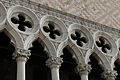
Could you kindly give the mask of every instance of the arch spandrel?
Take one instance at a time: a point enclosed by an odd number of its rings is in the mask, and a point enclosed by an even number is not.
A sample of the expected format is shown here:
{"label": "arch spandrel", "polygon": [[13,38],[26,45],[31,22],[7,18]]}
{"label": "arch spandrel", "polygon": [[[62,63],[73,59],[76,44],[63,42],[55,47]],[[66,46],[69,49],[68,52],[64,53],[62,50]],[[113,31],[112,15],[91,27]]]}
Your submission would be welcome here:
{"label": "arch spandrel", "polygon": [[88,50],[85,57],[85,62],[86,64],[90,61],[89,57],[94,53],[97,57],[96,57],[99,61],[100,63],[101,61],[101,64],[104,68],[105,69],[111,70],[112,68],[112,67],[108,59],[105,55],[100,53],[96,53],[93,49],[89,50]]}
{"label": "arch spandrel", "polygon": [[3,29],[3,33],[4,31],[10,38],[14,44],[16,48],[17,47],[24,48],[24,43],[22,38],[20,34],[16,31],[12,29],[13,30],[10,30],[5,27],[5,29]]}

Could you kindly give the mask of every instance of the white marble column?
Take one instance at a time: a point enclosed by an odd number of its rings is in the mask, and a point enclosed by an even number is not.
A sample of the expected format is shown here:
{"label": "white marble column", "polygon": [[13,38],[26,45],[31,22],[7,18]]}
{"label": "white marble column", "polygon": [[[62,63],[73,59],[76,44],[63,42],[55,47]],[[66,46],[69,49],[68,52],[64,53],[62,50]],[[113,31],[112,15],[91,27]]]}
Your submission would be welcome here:
{"label": "white marble column", "polygon": [[91,68],[91,66],[87,64],[78,64],[78,67],[77,65],[76,70],[79,74],[81,78],[81,80],[88,80],[88,73],[90,72]]}
{"label": "white marble column", "polygon": [[61,65],[62,61],[63,62],[61,58],[57,57],[53,57],[49,58],[46,62],[46,64],[49,68],[50,67],[51,70],[52,80],[60,80],[59,73],[59,69]]}
{"label": "white marble column", "polygon": [[30,55],[31,55],[29,50],[21,49],[22,48],[17,48],[15,54],[14,52],[13,57],[17,62],[17,80],[25,80],[25,64]]}
{"label": "white marble column", "polygon": [[114,71],[105,70],[102,74],[102,78],[104,78],[104,80],[115,80],[117,75],[117,73],[118,72]]}

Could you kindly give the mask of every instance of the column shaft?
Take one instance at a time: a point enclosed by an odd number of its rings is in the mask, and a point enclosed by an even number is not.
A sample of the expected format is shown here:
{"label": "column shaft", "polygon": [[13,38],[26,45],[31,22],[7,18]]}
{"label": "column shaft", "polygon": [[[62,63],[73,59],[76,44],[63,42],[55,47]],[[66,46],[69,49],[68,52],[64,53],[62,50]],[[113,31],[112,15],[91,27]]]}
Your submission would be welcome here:
{"label": "column shaft", "polygon": [[60,80],[59,77],[59,68],[51,68],[52,80]]}
{"label": "column shaft", "polygon": [[88,80],[88,75],[83,75],[85,74],[81,75],[81,80]]}
{"label": "column shaft", "polygon": [[87,64],[80,64],[82,63],[78,64],[77,68],[76,66],[77,71],[81,77],[81,80],[88,80],[88,73],[90,72],[91,68],[91,66]]}
{"label": "column shaft", "polygon": [[17,80],[25,80],[25,61],[17,61]]}
{"label": "column shaft", "polygon": [[52,80],[60,80],[59,77],[59,67],[60,67],[62,62],[63,62],[61,58],[59,57],[51,57],[46,61],[46,65],[49,67],[50,67],[51,70]]}
{"label": "column shaft", "polygon": [[25,80],[25,64],[30,55],[31,55],[29,50],[21,49],[22,48],[17,48],[15,53],[13,53],[13,60],[14,58],[17,62],[17,80]]}

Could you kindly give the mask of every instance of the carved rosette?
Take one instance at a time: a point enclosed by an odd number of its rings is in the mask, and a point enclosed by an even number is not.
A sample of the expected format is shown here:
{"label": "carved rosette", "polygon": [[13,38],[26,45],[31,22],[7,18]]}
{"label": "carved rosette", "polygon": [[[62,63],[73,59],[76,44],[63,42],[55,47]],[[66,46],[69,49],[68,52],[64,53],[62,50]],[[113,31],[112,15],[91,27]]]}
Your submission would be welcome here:
{"label": "carved rosette", "polygon": [[13,59],[16,59],[17,61],[20,60],[27,61],[25,60],[29,59],[29,57],[31,54],[29,50],[21,49],[22,48],[17,48],[15,53],[13,53]]}
{"label": "carved rosette", "polygon": [[78,66],[76,68],[76,72],[77,72],[81,75],[85,74],[85,75],[89,73],[91,69],[91,65],[85,64],[78,64]]}
{"label": "carved rosette", "polygon": [[59,68],[60,67],[62,62],[63,62],[62,58],[58,57],[53,57],[49,58],[46,62],[46,65],[51,68],[53,68],[56,67],[54,68],[58,67]]}
{"label": "carved rosette", "polygon": [[116,71],[105,71],[104,73],[103,71],[102,77],[106,80],[115,80],[116,79],[117,73]]}

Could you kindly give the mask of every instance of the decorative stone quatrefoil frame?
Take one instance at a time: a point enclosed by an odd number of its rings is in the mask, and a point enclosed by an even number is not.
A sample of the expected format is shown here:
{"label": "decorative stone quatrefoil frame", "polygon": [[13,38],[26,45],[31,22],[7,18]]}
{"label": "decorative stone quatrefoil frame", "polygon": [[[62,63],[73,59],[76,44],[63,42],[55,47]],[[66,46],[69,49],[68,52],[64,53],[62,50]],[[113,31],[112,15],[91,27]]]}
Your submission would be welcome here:
{"label": "decorative stone quatrefoil frame", "polygon": [[35,12],[33,12],[30,10],[24,7],[20,6],[13,6],[8,9],[7,18],[8,23],[11,27],[12,28],[22,33],[27,34],[34,34],[38,32],[39,30],[39,21],[37,17],[34,13]]}
{"label": "decorative stone quatrefoil frame", "polygon": [[48,38],[53,41],[57,42],[61,42],[67,39],[68,34],[67,29],[65,25],[61,20],[56,17],[51,16],[49,15],[45,15],[47,16],[43,16],[40,22],[40,27],[43,34]]}
{"label": "decorative stone quatrefoil frame", "polygon": [[[95,50],[97,53],[103,53],[104,55],[114,56],[117,55],[117,51],[118,51],[117,46],[114,40],[113,39],[110,35],[104,32],[101,31],[98,31],[94,34],[94,44],[95,46],[94,47],[95,47]],[[101,43],[102,40],[102,44],[103,46],[107,46],[107,48],[105,47],[106,48],[106,53],[104,51],[102,51],[102,46],[99,45],[99,43]],[[96,42],[99,41],[99,43]],[[104,50],[104,49],[103,50]]]}
{"label": "decorative stone quatrefoil frame", "polygon": [[[78,24],[72,24],[72,25],[70,25],[69,29],[68,29],[68,34],[70,39],[77,46],[80,48],[88,50],[87,49],[92,49],[94,44],[94,41],[93,38],[91,34],[87,28],[85,28],[85,27]],[[72,35],[76,35],[77,38],[77,35],[79,35],[79,38],[81,38],[82,39],[83,38],[82,42],[81,43],[84,45],[80,46],[77,44],[77,40],[76,39],[74,40],[74,39],[72,39]],[[84,41],[84,40],[87,40],[87,41]],[[86,39],[83,39],[86,38]],[[77,32],[77,34],[76,33]],[[78,33],[79,33],[79,34]],[[80,40],[80,39],[79,39]],[[80,41],[79,42],[80,42]]]}

